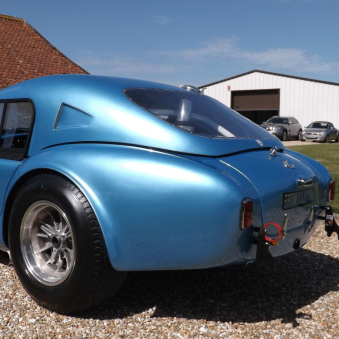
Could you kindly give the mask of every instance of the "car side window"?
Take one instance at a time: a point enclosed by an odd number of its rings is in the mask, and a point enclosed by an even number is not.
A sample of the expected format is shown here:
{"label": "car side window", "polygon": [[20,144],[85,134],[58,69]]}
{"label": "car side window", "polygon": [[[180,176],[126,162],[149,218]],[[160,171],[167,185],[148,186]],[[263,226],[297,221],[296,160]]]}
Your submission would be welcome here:
{"label": "car side window", "polygon": [[4,103],[0,103],[0,123],[2,121],[2,117],[4,108]]}
{"label": "car side window", "polygon": [[27,148],[32,125],[34,117],[34,108],[31,102],[27,101],[22,101],[14,102],[4,102],[0,103],[1,132],[0,133],[0,158],[18,160],[22,159],[25,154]]}

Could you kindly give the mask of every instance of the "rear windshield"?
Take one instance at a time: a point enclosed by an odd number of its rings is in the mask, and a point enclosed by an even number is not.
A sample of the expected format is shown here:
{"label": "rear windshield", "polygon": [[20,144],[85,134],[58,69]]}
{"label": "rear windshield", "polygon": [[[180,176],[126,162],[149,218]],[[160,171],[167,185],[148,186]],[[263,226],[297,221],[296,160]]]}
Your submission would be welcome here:
{"label": "rear windshield", "polygon": [[139,106],[174,126],[191,133],[205,137],[220,138],[270,138],[271,136],[266,131],[243,116],[210,97],[197,93],[186,91],[180,91],[157,89],[137,89],[133,88],[124,90],[126,96]]}
{"label": "rear windshield", "polygon": [[328,123],[324,122],[314,122],[310,124],[307,128],[314,128],[327,129],[328,125]]}
{"label": "rear windshield", "polygon": [[268,120],[267,123],[272,123],[277,124],[275,123],[282,124],[288,124],[288,119],[286,118],[272,118]]}

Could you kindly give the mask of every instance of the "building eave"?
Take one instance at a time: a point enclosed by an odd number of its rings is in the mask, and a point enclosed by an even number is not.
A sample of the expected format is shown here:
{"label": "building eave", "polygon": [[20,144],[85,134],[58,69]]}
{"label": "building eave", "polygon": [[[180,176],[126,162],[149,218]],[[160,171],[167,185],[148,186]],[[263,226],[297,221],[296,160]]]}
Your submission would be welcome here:
{"label": "building eave", "polygon": [[204,88],[221,83],[235,79],[244,76],[254,73],[259,73],[271,75],[278,76],[295,79],[300,80],[308,81],[318,83],[339,86],[339,83],[333,82],[323,81],[316,79],[307,78],[294,76],[285,74],[271,72],[259,70],[254,70],[244,73],[231,77],[227,78],[211,83],[204,85],[198,87],[200,88]]}

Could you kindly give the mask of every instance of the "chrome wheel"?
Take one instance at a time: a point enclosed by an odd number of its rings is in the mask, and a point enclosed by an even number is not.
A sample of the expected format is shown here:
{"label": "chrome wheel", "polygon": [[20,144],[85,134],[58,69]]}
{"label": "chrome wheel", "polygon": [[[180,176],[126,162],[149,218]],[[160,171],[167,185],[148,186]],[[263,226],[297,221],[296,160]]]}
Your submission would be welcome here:
{"label": "chrome wheel", "polygon": [[123,283],[126,272],[118,272],[111,266],[104,239],[99,222],[89,202],[80,189],[71,182],[61,177],[51,173],[43,173],[28,179],[20,188],[12,205],[8,230],[8,242],[14,268],[25,290],[38,304],[49,309],[63,314],[77,312],[95,305],[116,293]]}
{"label": "chrome wheel", "polygon": [[27,210],[22,220],[20,232],[20,242],[23,258],[31,274],[41,283],[48,286],[55,286],[60,284],[66,280],[70,274],[73,268],[75,263],[73,234],[71,225],[66,215],[58,206],[51,202],[47,201],[38,201],[30,206]]}

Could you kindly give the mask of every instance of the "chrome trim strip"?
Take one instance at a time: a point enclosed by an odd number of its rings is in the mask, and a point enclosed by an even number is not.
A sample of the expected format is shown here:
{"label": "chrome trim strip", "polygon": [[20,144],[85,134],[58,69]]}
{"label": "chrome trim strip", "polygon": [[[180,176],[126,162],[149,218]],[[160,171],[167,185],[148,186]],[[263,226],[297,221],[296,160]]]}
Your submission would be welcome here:
{"label": "chrome trim strip", "polygon": [[299,189],[301,187],[307,187],[312,185],[313,183],[313,179],[311,178],[305,179],[307,178],[301,179],[303,178],[299,178],[298,181],[298,185]]}

